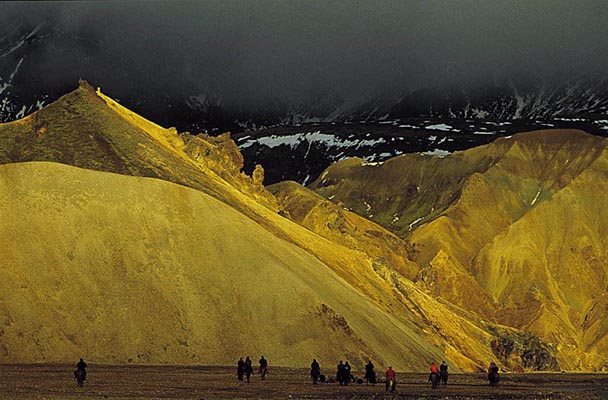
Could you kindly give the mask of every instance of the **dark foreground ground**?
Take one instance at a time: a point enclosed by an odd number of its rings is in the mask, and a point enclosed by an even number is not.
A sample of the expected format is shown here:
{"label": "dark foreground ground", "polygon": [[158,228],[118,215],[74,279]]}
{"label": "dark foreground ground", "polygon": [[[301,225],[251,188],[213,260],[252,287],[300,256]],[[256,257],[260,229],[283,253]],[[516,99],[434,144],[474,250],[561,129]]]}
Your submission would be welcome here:
{"label": "dark foreground ground", "polygon": [[499,388],[488,387],[482,374],[451,374],[448,386],[434,390],[425,382],[428,375],[411,373],[397,375],[398,385],[396,394],[385,394],[383,383],[371,386],[353,384],[347,387],[341,387],[334,383],[313,386],[308,378],[308,371],[283,368],[272,368],[265,382],[261,382],[258,375],[254,375],[250,384],[237,382],[233,367],[130,366],[90,366],[88,379],[83,388],[78,388],[72,377],[73,368],[68,365],[0,365],[0,399],[207,399],[286,399],[290,400],[305,399],[465,399],[608,399],[608,374],[569,374],[565,373],[545,374],[502,374]]}

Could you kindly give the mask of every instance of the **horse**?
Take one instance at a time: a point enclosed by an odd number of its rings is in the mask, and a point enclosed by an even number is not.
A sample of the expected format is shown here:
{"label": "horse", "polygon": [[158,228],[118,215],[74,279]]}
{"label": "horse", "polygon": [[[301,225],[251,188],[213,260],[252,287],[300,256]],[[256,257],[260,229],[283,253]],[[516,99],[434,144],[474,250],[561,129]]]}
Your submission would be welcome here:
{"label": "horse", "polygon": [[386,381],[386,392],[395,392],[396,390],[396,382],[394,379],[390,379]]}
{"label": "horse", "polygon": [[366,370],[365,378],[367,385],[372,385],[376,383],[376,375],[374,371],[372,370],[368,370],[367,372]]}
{"label": "horse", "polygon": [[440,373],[440,380],[443,385],[447,385],[448,379],[448,371],[446,370],[441,370]]}
{"label": "horse", "polygon": [[263,366],[260,366],[259,371],[260,377],[261,375],[261,380],[265,380],[265,376],[266,376],[268,372],[268,368]]}
{"label": "horse", "polygon": [[82,369],[78,369],[74,371],[74,378],[76,379],[78,387],[83,387],[84,383],[84,382],[86,379],[86,371]]}
{"label": "horse", "polygon": [[439,381],[439,374],[435,373],[431,373],[429,379],[432,385],[432,388],[435,389],[438,387]]}
{"label": "horse", "polygon": [[493,387],[495,387],[498,385],[500,376],[499,375],[498,371],[493,371],[489,373],[488,372],[488,377],[489,385]]}

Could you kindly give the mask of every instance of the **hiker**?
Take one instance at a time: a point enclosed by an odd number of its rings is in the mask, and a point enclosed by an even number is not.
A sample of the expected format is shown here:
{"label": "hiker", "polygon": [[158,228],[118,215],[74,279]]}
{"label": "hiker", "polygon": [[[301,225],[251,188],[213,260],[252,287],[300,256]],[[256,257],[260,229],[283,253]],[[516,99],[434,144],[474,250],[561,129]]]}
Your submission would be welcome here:
{"label": "hiker", "polygon": [[433,389],[437,388],[439,381],[439,368],[436,364],[435,362],[432,362],[430,367],[430,371],[429,380],[432,384]]}
{"label": "hiker", "polygon": [[268,363],[264,356],[261,356],[261,358],[259,361],[259,372],[261,376],[261,380],[265,380],[265,376],[268,372]]}
{"label": "hiker", "polygon": [[237,365],[237,376],[239,381],[243,381],[243,377],[245,370],[245,363],[241,357],[238,362]]}
{"label": "hiker", "polygon": [[365,377],[364,377],[368,385],[371,384],[375,384],[376,382],[376,374],[374,370],[374,366],[372,362],[371,363],[371,359],[365,367]]}
{"label": "hiker", "polygon": [[343,368],[343,382],[344,386],[348,386],[349,383],[351,379],[351,368],[348,362],[349,361],[346,361]]}
{"label": "hiker", "polygon": [[317,380],[318,381],[321,374],[320,366],[316,359],[313,359],[312,363],[311,364],[311,376],[313,383],[313,384],[317,384]]}
{"label": "hiker", "polygon": [[386,376],[386,392],[390,391],[389,390],[389,388],[391,392],[396,392],[396,373],[392,368],[392,366],[389,366],[385,374]]}
{"label": "hiker", "polygon": [[338,382],[341,386],[343,385],[344,369],[344,365],[341,359],[337,367],[337,371],[336,378]]}
{"label": "hiker", "polygon": [[250,381],[250,377],[253,372],[252,362],[249,356],[247,356],[244,365],[244,370],[248,384]]}
{"label": "hiker", "polygon": [[488,380],[490,385],[493,386],[497,386],[499,381],[499,369],[497,365],[493,362],[491,362],[488,368]]}
{"label": "hiker", "polygon": [[442,361],[442,363],[439,368],[440,372],[440,378],[441,382],[443,385],[447,385],[448,377],[448,366],[445,361]]}

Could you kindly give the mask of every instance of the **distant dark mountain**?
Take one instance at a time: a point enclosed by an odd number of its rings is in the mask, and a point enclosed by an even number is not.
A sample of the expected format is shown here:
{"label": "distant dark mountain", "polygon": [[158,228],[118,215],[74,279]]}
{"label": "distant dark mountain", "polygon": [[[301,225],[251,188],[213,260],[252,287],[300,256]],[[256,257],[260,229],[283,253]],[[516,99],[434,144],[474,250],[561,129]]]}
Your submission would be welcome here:
{"label": "distant dark mountain", "polygon": [[463,84],[410,90],[395,88],[390,92],[359,98],[342,98],[329,89],[319,90],[307,97],[260,99],[247,107],[227,104],[221,93],[203,83],[202,78],[193,73],[184,74],[172,60],[168,60],[166,70],[157,71],[132,54],[125,54],[117,44],[108,42],[85,25],[67,30],[49,21],[37,24],[16,20],[0,27],[0,122],[11,121],[25,116],[57,99],[64,93],[74,89],[79,78],[83,78],[113,95],[124,106],[165,127],[175,127],[182,132],[218,134],[230,130],[245,158],[245,168],[250,174],[256,164],[262,164],[266,170],[265,183],[270,184],[289,179],[305,184],[313,181],[330,164],[343,158],[355,156],[371,162],[379,162],[401,153],[424,152],[440,155],[491,142],[497,137],[529,130],[549,128],[578,128],[597,135],[608,135],[608,77],[606,73],[581,73],[565,81],[548,81],[537,75],[525,78],[509,76],[496,77],[474,86]]}
{"label": "distant dark mountain", "polygon": [[345,98],[337,95],[329,88],[304,98],[266,98],[246,106],[228,105],[218,91],[205,85],[195,73],[184,74],[172,69],[172,60],[167,60],[167,70],[160,72],[148,67],[145,62],[121,51],[116,44],[107,42],[85,26],[66,30],[50,22],[35,24],[15,20],[0,28],[0,121],[10,121],[26,115],[56,99],[62,94],[74,88],[78,79],[83,78],[109,92],[113,93],[123,105],[164,126],[176,126],[180,131],[233,132],[252,131],[279,125],[287,126],[302,123],[363,122],[372,123],[403,118],[454,118],[497,121],[548,119],[557,117],[582,118],[608,114],[608,80],[605,73],[581,73],[566,81],[548,82],[541,77],[498,77],[484,83],[422,88],[414,90],[395,88],[390,92],[359,98]]}
{"label": "distant dark mountain", "polygon": [[371,164],[378,164],[392,157],[407,153],[417,153],[442,157],[452,152],[467,149],[492,142],[498,138],[533,130],[552,128],[582,129],[597,136],[608,136],[608,118],[601,119],[557,117],[549,120],[523,120],[499,121],[445,118],[417,118],[389,119],[378,122],[362,123],[312,123],[287,126],[280,126],[232,135],[245,159],[245,169],[248,174],[252,172],[256,164],[261,164],[265,170],[265,184],[271,184],[286,180],[293,180],[305,185],[311,183],[328,167],[335,162],[351,157],[359,157]]}

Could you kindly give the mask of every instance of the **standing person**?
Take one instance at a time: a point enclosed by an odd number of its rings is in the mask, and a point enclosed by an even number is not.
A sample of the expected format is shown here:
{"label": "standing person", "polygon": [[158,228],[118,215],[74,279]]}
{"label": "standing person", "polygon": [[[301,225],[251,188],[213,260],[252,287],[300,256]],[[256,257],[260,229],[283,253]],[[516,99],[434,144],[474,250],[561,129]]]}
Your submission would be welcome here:
{"label": "standing person", "polygon": [[372,363],[370,359],[368,363],[365,367],[365,378],[368,385],[371,384],[375,384],[376,382],[376,376],[373,363]]}
{"label": "standing person", "polygon": [[261,356],[261,358],[259,361],[259,372],[261,376],[261,380],[265,380],[265,376],[268,372],[268,363],[264,356]]}
{"label": "standing person", "polygon": [[351,376],[351,368],[348,362],[349,361],[346,361],[343,368],[343,384],[346,386],[348,386]]}
{"label": "standing person", "polygon": [[243,381],[243,376],[245,372],[245,363],[241,357],[238,362],[237,365],[237,376],[239,381]]}
{"label": "standing person", "polygon": [[489,367],[488,370],[488,380],[490,385],[493,386],[497,386],[499,381],[499,369],[497,365],[493,362],[491,362]]}
{"label": "standing person", "polygon": [[440,378],[443,385],[447,385],[448,379],[448,366],[445,361],[442,361],[442,363],[439,368],[440,372]]}
{"label": "standing person", "polygon": [[248,384],[250,381],[250,377],[253,372],[252,362],[249,356],[247,356],[244,365],[245,363],[245,373]]}
{"label": "standing person", "polygon": [[390,365],[386,372],[386,392],[390,391],[389,390],[389,388],[391,392],[396,392],[396,373],[392,368]]}
{"label": "standing person", "polygon": [[344,370],[344,365],[341,359],[337,367],[337,373],[336,378],[339,383],[342,387],[343,384]]}
{"label": "standing person", "polygon": [[317,384],[317,382],[321,374],[320,366],[316,359],[313,359],[313,361],[311,364],[311,377],[313,381],[313,384]]}
{"label": "standing person", "polygon": [[432,362],[430,368],[430,373],[429,380],[432,384],[433,389],[437,388],[439,381],[439,369],[435,362]]}

